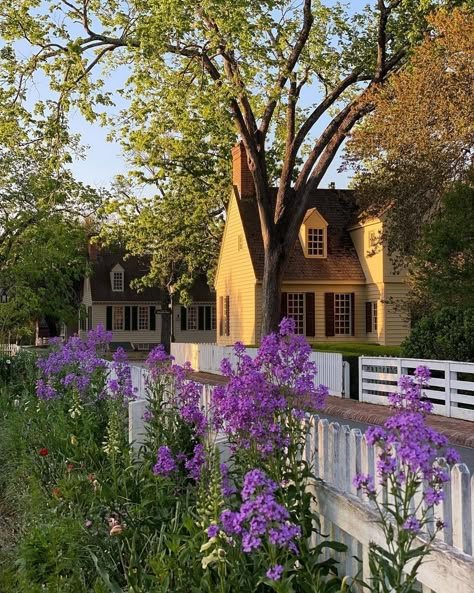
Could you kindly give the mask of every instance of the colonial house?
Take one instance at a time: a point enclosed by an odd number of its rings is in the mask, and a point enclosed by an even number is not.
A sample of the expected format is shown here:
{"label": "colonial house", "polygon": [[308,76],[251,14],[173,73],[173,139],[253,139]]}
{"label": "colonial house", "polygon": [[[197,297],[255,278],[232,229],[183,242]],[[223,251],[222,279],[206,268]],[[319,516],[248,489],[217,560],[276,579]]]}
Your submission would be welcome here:
{"label": "colonial house", "polygon": [[[386,250],[377,240],[384,224],[380,219],[364,219],[358,216],[353,192],[348,190],[316,189],[313,194],[285,272],[282,285],[281,315],[295,319],[297,333],[306,335],[309,342],[361,342],[398,345],[408,333],[409,323],[392,304],[406,295],[405,274],[395,272]],[[253,183],[244,148],[240,143],[233,150],[233,191],[230,200],[215,282],[217,299],[218,343],[224,345],[233,343],[238,340],[246,344],[258,344],[260,339],[262,288],[264,257],[263,243]]]}
{"label": "colonial house", "polygon": [[185,307],[178,303],[173,305],[173,314],[174,326],[171,327],[168,291],[153,287],[148,287],[139,292],[132,286],[134,281],[146,273],[148,265],[146,259],[135,257],[124,257],[124,252],[117,248],[99,249],[95,244],[89,244],[89,252],[90,274],[84,278],[82,292],[79,323],[79,334],[82,338],[89,329],[95,328],[100,324],[113,333],[111,349],[121,346],[129,350],[141,350],[146,351],[161,343],[169,346],[172,328],[174,340],[180,342],[216,342],[216,325],[215,292],[211,292],[205,279],[198,279],[191,289],[192,304]]}
{"label": "colonial house", "polygon": [[124,258],[123,252],[118,249],[99,249],[97,245],[89,244],[90,275],[84,277],[79,322],[79,334],[82,338],[87,331],[101,324],[113,334],[111,349],[121,346],[130,350],[148,350],[160,343],[169,341],[167,324],[163,322],[162,307],[166,297],[161,289],[148,287],[139,292],[132,286],[133,282],[146,272],[146,262],[136,257]]}

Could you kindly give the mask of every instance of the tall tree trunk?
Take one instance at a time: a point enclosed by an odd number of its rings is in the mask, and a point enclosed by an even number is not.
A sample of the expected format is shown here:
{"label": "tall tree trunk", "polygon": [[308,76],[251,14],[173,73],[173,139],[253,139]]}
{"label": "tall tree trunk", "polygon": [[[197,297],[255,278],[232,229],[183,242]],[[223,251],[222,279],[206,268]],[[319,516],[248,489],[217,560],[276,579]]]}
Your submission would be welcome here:
{"label": "tall tree trunk", "polygon": [[262,312],[261,337],[277,330],[280,321],[281,301],[281,286],[283,275],[289,256],[289,250],[285,249],[284,243],[276,240],[274,236],[267,241],[264,241],[264,269],[262,283]]}

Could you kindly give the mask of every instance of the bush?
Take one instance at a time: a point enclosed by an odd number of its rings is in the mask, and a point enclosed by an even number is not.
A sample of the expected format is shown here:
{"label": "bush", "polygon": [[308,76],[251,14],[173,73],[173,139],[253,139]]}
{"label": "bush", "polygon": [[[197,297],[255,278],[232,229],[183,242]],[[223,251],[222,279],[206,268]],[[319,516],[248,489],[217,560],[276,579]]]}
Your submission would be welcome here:
{"label": "bush", "polygon": [[455,307],[444,307],[423,317],[416,323],[408,337],[402,345],[402,354],[406,357],[430,359],[466,361],[474,361],[474,308],[463,309]]}

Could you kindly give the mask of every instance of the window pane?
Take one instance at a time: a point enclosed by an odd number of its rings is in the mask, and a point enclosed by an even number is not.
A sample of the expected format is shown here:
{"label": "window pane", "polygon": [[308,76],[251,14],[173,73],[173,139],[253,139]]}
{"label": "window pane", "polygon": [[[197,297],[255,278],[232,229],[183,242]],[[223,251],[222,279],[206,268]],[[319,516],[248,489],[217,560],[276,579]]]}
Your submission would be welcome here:
{"label": "window pane", "polygon": [[138,309],[138,330],[148,330],[149,328],[149,307],[147,306],[139,306]]}
{"label": "window pane", "polygon": [[123,306],[116,306],[114,307],[113,308],[113,330],[123,330],[124,324],[124,310]]}
{"label": "window pane", "polygon": [[351,322],[351,294],[335,294],[334,306],[335,308],[334,315],[335,331],[335,335],[351,335],[352,331]]}
{"label": "window pane", "polygon": [[123,291],[123,272],[113,272],[113,290],[116,291]]}
{"label": "window pane", "polygon": [[197,330],[198,328],[198,310],[197,306],[189,306],[187,309],[187,329],[190,330]]}
{"label": "window pane", "polygon": [[217,306],[213,305],[211,307],[211,330],[216,330],[216,307]]}
{"label": "window pane", "polygon": [[376,301],[372,303],[372,327],[374,332],[378,331],[377,330],[378,312],[378,310],[377,312],[378,302]]}
{"label": "window pane", "polygon": [[293,319],[295,323],[295,334],[304,334],[304,293],[288,293],[287,298],[287,316]]}
{"label": "window pane", "polygon": [[320,228],[308,228],[308,255],[317,256],[324,256],[324,229]]}

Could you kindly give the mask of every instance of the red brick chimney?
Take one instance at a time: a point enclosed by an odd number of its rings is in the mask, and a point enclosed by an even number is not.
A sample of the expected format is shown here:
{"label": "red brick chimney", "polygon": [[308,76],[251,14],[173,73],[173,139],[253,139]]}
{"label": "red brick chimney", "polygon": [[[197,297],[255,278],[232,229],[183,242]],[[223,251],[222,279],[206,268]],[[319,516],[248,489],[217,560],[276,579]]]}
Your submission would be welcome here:
{"label": "red brick chimney", "polygon": [[98,257],[99,247],[97,243],[93,242],[89,238],[88,245],[88,253],[89,261],[93,262],[97,261]]}
{"label": "red brick chimney", "polygon": [[232,149],[233,167],[233,185],[237,187],[240,198],[247,198],[255,196],[255,189],[253,179],[249,167],[245,148],[242,142],[238,142]]}

